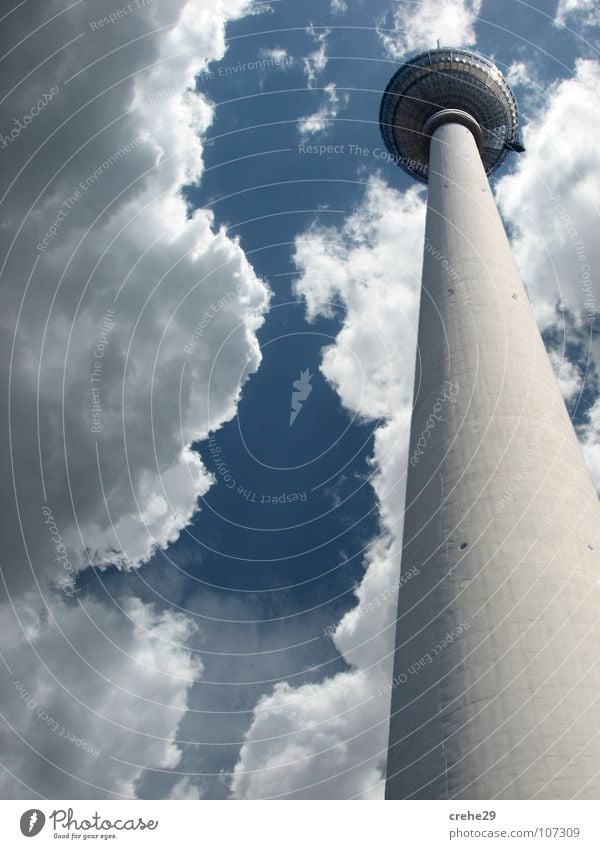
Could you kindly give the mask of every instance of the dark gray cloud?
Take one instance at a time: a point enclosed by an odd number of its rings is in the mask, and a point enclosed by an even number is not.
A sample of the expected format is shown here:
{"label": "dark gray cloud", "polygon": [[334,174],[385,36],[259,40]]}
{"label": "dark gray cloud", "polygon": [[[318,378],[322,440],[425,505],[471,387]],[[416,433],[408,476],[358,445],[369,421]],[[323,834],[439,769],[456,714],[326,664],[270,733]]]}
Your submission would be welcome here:
{"label": "dark gray cloud", "polygon": [[[6,767],[1,791],[9,797],[36,794],[84,797],[108,794],[133,795],[144,766],[174,767],[181,753],[174,742],[191,687],[203,668],[187,645],[194,630],[190,619],[129,597],[110,606],[90,599],[76,584],[76,574],[90,563],[138,567],[155,549],[176,539],[213,479],[188,447],[234,415],[241,385],[261,360],[255,333],[269,302],[267,289],[254,273],[238,243],[214,227],[210,212],[189,214],[180,188],[202,178],[202,138],[212,121],[213,107],[194,90],[195,75],[225,54],[225,22],[246,13],[248,3],[236,0],[210,5],[199,0],[131,3],[118,7],[110,0],[72,4],[53,2],[20,4],[2,20],[4,96],[0,121],[2,328],[1,380],[4,394],[1,509],[3,518],[2,586],[3,654],[8,666],[1,679],[5,712],[0,758]],[[86,741],[103,752],[95,756]]]}

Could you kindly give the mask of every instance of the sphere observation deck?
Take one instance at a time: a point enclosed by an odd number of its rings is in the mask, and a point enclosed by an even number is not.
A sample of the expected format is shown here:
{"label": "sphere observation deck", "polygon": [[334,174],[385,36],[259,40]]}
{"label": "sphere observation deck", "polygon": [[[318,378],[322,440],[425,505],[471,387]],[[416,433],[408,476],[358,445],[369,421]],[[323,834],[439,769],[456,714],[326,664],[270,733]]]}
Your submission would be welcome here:
{"label": "sphere observation deck", "polygon": [[472,51],[459,48],[440,47],[419,54],[399,68],[389,82],[382,99],[379,119],[381,133],[386,146],[398,165],[414,178],[426,183],[428,179],[429,134],[423,129],[430,118],[443,110],[457,110],[470,116],[477,122],[481,131],[479,142],[483,164],[488,174],[500,166],[509,150],[523,151],[519,135],[519,115],[516,100],[509,86],[499,69],[488,59]]}

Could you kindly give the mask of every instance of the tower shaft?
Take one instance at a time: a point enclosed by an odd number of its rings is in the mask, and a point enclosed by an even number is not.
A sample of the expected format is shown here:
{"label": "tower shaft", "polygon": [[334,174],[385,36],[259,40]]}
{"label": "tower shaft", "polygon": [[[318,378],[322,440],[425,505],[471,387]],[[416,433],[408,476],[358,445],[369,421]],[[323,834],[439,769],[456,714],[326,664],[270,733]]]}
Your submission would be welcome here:
{"label": "tower shaft", "polygon": [[433,131],[429,157],[429,187],[416,372],[408,470],[402,572],[419,573],[400,587],[399,596],[386,793],[388,798],[600,798],[600,507],[510,249],[472,132],[465,126],[449,121]]}

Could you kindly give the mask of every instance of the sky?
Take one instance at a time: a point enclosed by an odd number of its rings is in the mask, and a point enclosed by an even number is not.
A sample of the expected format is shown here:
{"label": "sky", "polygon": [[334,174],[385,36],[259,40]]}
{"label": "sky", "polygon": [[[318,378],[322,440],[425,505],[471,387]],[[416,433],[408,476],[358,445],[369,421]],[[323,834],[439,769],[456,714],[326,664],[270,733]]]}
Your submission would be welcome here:
{"label": "sky", "polygon": [[493,187],[534,311],[596,487],[600,492],[600,350],[597,333],[600,73],[597,6],[593,0],[369,0],[137,0],[120,6],[113,0],[15,0],[1,16],[0,273],[2,284],[2,550],[0,556],[0,798],[382,799],[402,525],[426,193],[386,156],[377,126],[380,97],[396,67],[415,52],[441,44],[472,47],[495,61],[513,87],[520,106],[525,153],[512,156],[492,178]]}

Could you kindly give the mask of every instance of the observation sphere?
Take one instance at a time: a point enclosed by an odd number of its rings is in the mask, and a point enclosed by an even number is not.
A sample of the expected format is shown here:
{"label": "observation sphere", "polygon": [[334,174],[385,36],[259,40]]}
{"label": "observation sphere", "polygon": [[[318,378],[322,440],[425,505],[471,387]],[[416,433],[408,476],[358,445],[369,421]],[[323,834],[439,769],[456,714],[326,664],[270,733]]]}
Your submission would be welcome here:
{"label": "observation sphere", "polygon": [[466,113],[476,121],[481,131],[480,150],[486,173],[491,173],[501,164],[509,150],[523,151],[519,135],[519,115],[515,97],[499,69],[488,59],[472,51],[460,48],[439,47],[417,55],[398,69],[389,82],[382,99],[379,118],[381,133],[386,146],[398,165],[419,181],[427,183],[428,177],[429,134],[423,127],[435,113],[450,109]]}

